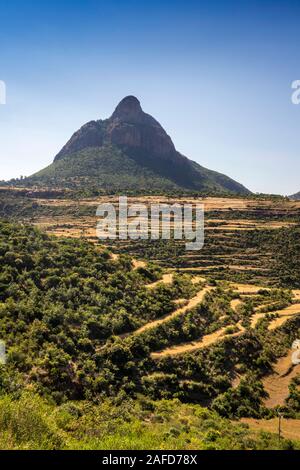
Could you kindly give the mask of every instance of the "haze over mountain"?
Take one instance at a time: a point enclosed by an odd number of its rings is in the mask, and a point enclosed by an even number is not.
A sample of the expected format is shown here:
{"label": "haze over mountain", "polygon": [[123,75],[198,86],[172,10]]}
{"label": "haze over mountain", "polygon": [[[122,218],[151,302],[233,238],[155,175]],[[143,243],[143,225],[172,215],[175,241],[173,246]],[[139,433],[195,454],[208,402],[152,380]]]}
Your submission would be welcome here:
{"label": "haze over mountain", "polygon": [[76,187],[93,187],[107,191],[130,190],[160,191],[182,189],[209,192],[229,192],[241,194],[251,193],[248,189],[225,175],[209,170],[190,160],[177,151],[170,137],[156,120],[142,110],[139,100],[133,96],[127,96],[118,105],[110,118],[105,120],[91,121],[84,125],[76,132],[56,156],[52,164],[30,177],[25,179],[25,183],[42,184],[49,186]]}
{"label": "haze over mountain", "polygon": [[290,196],[290,199],[296,200],[300,200],[300,191],[298,192],[297,193]]}

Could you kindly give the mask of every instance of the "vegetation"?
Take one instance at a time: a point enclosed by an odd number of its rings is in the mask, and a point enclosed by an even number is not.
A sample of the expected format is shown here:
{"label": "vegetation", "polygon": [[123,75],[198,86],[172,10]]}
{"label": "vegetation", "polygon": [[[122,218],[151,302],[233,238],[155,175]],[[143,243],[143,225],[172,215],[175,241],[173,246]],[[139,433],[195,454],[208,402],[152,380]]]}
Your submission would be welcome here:
{"label": "vegetation", "polygon": [[217,413],[205,409],[197,405],[183,405],[177,400],[152,401],[147,399],[130,400],[126,399],[113,400],[105,399],[96,404],[89,402],[70,402],[57,406],[29,392],[25,392],[17,398],[8,396],[0,396],[0,424],[1,428],[0,449],[44,449],[48,450],[59,449],[96,450],[152,449],[185,450],[191,449],[208,450],[237,450],[300,449],[300,443],[284,439],[279,444],[276,435],[263,432],[254,434],[250,432],[247,425],[235,423],[219,417]]}
{"label": "vegetation", "polygon": [[51,240],[44,234],[33,228],[2,222],[0,226],[0,259],[1,263],[0,296],[1,337],[5,339],[8,349],[8,366],[18,370],[45,389],[53,391],[59,396],[82,397],[92,388],[91,382],[96,381],[96,353],[110,336],[135,329],[145,323],[171,311],[175,308],[174,299],[182,290],[187,295],[192,295],[195,288],[188,280],[188,276],[177,276],[171,286],[160,285],[154,292],[145,288],[145,282],[154,281],[158,272],[153,268],[133,270],[130,260],[125,256],[116,261],[112,261],[108,252],[102,249],[96,249],[87,242],[70,240]]}
{"label": "vegetation", "polygon": [[[191,282],[198,269],[187,274],[173,272],[172,282],[147,286],[161,278],[163,266],[185,267],[190,262],[179,242],[134,242],[126,247],[118,246],[119,257],[112,257],[109,249],[91,244],[82,239],[54,238],[29,225],[1,220],[0,225],[0,338],[6,342],[7,362],[0,369],[0,448],[107,449],[111,448],[250,449],[276,448],[279,444],[271,434],[252,434],[245,425],[229,422],[243,417],[268,418],[276,416],[278,410],[265,407],[266,393],[263,386],[264,377],[272,372],[274,363],[288,352],[293,341],[299,337],[300,318],[296,315],[274,331],[268,328],[278,311],[292,304],[294,300],[290,288],[300,288],[299,255],[299,226],[273,230],[238,231],[228,246],[218,231],[208,233],[205,246],[200,255],[192,260],[192,267],[206,267],[210,256],[217,258],[221,253],[230,256],[238,250],[249,258],[249,253],[260,253],[263,269],[251,272],[251,281],[258,280],[263,289],[248,297],[241,297],[227,281],[247,280],[246,274],[220,270],[213,273],[208,281],[212,290],[196,305],[189,308],[187,302],[205,287],[204,281]],[[154,353],[200,340],[223,330],[218,342],[192,352],[154,357]],[[287,417],[300,418],[299,378],[294,378],[290,385],[288,396],[280,411]],[[36,210],[26,204],[36,204],[33,198],[15,195],[27,219]],[[131,259],[125,252],[154,261],[135,269]],[[280,448],[296,448],[299,444],[283,440]],[[251,320],[257,311],[264,315],[253,327]],[[164,319],[150,328],[137,332],[140,328],[158,319]],[[38,210],[48,216],[49,207],[41,204]],[[21,212],[16,214],[13,200],[11,210],[16,218],[23,219]],[[187,306],[180,315],[171,315],[182,305]],[[53,210],[64,214],[66,209],[56,205]],[[242,300],[242,304],[234,309],[232,301]],[[36,432],[29,432],[34,425]]]}

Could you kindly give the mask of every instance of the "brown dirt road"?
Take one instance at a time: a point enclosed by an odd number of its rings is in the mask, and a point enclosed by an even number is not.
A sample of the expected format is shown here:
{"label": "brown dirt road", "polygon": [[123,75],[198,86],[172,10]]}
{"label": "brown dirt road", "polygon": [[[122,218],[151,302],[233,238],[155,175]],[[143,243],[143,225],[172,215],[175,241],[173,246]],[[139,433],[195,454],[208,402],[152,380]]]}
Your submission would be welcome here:
{"label": "brown dirt road", "polygon": [[198,292],[197,295],[190,299],[186,305],[177,309],[170,314],[146,324],[134,332],[135,335],[138,334],[142,333],[147,330],[154,328],[163,323],[168,321],[173,318],[186,312],[186,311],[191,309],[202,302],[206,294],[207,293],[213,289],[212,287],[205,287],[205,288]]}
{"label": "brown dirt road", "polygon": [[210,334],[204,336],[198,341],[189,342],[180,344],[176,346],[170,347],[158,352],[153,352],[150,356],[154,359],[159,359],[166,356],[170,355],[174,355],[187,353],[191,352],[195,350],[202,349],[211,345],[215,343],[219,340],[224,339],[230,337],[235,337],[241,335],[245,330],[240,323],[236,325],[240,330],[236,332],[231,334],[225,334],[228,326],[222,328]]}

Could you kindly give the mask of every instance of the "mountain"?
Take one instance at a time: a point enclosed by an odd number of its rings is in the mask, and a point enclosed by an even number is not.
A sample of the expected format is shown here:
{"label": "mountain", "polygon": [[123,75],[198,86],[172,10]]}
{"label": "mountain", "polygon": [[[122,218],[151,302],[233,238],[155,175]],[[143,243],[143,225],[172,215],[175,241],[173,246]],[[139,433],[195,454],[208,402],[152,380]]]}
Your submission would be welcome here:
{"label": "mountain", "polygon": [[109,119],[88,122],[77,131],[55,157],[53,163],[44,169],[24,180],[25,183],[40,184],[68,187],[96,187],[100,189],[111,191],[128,190],[189,190],[209,192],[229,192],[243,194],[251,193],[245,187],[225,175],[209,170],[190,160],[177,151],[170,137],[156,120],[142,110],[139,100],[133,96],[127,96],[118,105]]}
{"label": "mountain", "polygon": [[290,199],[296,200],[300,200],[300,190],[299,192],[290,196]]}

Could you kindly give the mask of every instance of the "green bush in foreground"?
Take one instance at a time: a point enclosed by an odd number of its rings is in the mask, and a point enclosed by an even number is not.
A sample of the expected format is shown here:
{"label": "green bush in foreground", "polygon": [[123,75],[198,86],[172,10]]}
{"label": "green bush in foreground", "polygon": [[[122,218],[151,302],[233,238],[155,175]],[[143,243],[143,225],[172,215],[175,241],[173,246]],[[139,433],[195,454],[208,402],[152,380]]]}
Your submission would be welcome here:
{"label": "green bush in foreground", "polygon": [[[7,395],[0,397],[0,449],[104,449],[133,449],[195,449],[206,450],[241,449],[245,450],[256,449],[278,449],[278,440],[276,436],[265,432],[258,434],[251,433],[245,424],[236,423],[219,417],[216,413],[207,410],[198,405],[183,405],[177,400],[163,400],[155,402],[141,398],[135,401],[124,399],[119,403],[106,399],[97,404],[89,402],[67,402],[60,406],[47,402],[35,394],[24,392],[17,400]],[[279,449],[300,449],[300,444],[282,439]]]}

